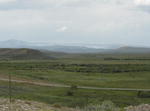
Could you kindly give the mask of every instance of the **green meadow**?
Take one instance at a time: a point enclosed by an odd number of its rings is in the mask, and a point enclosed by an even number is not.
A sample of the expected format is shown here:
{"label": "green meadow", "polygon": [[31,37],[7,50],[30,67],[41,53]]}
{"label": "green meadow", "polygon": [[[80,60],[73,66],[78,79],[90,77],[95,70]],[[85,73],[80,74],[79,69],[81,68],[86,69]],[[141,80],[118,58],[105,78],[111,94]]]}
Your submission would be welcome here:
{"label": "green meadow", "polygon": [[[101,56],[95,55],[80,55],[73,57],[62,58],[51,60],[18,60],[0,61],[0,78],[7,78],[10,73],[13,79],[18,80],[25,80],[43,83],[56,84],[64,85],[68,85],[73,86],[70,88],[50,87],[34,85],[23,83],[18,83],[12,82],[12,98],[32,100],[43,102],[50,104],[60,104],[58,105],[73,107],[80,106],[82,107],[89,104],[99,104],[106,100],[109,100],[121,107],[131,105],[136,105],[144,103],[150,103],[150,92],[140,92],[140,96],[138,91],[115,91],[87,89],[78,89],[77,86],[85,86],[105,88],[121,88],[146,89],[150,89],[150,61],[147,55],[132,55],[128,56],[118,55],[117,56],[113,55],[99,55]],[[0,97],[8,97],[9,88],[8,85],[9,85],[7,81],[0,81]]]}

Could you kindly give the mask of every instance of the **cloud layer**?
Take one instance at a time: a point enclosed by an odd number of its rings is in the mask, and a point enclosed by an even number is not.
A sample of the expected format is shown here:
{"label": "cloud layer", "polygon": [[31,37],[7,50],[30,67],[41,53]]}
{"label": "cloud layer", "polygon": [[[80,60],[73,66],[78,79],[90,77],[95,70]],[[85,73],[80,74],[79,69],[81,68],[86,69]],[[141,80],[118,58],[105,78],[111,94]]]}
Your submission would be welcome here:
{"label": "cloud layer", "polygon": [[131,43],[138,44],[148,44],[150,33],[149,35],[150,21],[149,23],[150,17],[150,13],[147,13],[150,5],[150,0],[90,0],[33,0],[0,0],[0,36],[6,39],[16,39],[36,41],[40,41],[63,42],[61,43],[70,42],[80,42],[85,43],[89,42],[96,43],[114,43],[133,44]]}
{"label": "cloud layer", "polygon": [[5,3],[16,2],[18,0],[0,0],[0,3]]}
{"label": "cloud layer", "polygon": [[150,6],[150,0],[135,0],[135,3],[138,5],[143,5]]}

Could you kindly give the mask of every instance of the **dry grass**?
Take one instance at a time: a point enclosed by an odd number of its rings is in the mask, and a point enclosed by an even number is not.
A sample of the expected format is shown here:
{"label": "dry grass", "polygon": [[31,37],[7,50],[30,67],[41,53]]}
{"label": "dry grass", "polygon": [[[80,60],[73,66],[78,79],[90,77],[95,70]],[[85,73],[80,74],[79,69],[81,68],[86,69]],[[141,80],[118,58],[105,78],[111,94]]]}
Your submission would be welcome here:
{"label": "dry grass", "polygon": [[[150,111],[150,105],[148,104],[144,104],[137,106],[130,106],[122,109],[115,107],[115,106],[112,102],[108,101],[103,102],[101,105],[89,106],[86,107],[82,109],[76,108],[78,109],[66,108],[68,107],[63,107],[57,104],[51,105],[46,104],[32,101],[13,100],[12,99],[12,103],[10,106],[9,101],[8,99],[1,98],[0,101],[0,111],[146,111]],[[11,110],[10,109],[11,107]]]}
{"label": "dry grass", "polygon": [[11,107],[11,110],[12,111],[76,111],[70,108],[61,107],[61,105],[59,108],[54,106],[51,106],[47,104],[37,102],[31,101],[14,100],[12,100],[12,103],[10,107],[9,102],[9,101],[10,100],[1,98],[0,101],[0,111],[9,111]]}
{"label": "dry grass", "polygon": [[125,111],[150,111],[150,105],[148,104],[141,104],[143,105],[135,106],[130,106],[126,108],[125,107]]}

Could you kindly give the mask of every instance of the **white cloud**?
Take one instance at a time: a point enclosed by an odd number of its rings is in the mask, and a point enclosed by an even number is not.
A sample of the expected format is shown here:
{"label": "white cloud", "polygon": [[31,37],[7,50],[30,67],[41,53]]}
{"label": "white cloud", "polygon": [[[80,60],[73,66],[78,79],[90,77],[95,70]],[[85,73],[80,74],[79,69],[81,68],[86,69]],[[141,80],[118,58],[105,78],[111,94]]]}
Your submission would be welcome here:
{"label": "white cloud", "polygon": [[60,27],[55,31],[60,32],[64,32],[69,28],[67,26],[63,26],[61,27]]}
{"label": "white cloud", "polygon": [[16,2],[18,0],[0,0],[0,3],[5,3]]}
{"label": "white cloud", "polygon": [[82,6],[86,5],[86,6],[91,4],[95,2],[96,1],[88,0],[30,0],[29,3],[32,4],[33,8],[34,6],[37,7],[43,7],[41,8],[54,7],[56,8],[61,7],[71,7]]}
{"label": "white cloud", "polygon": [[138,5],[146,5],[146,6],[150,5],[150,0],[135,0],[135,3]]}
{"label": "white cloud", "polygon": [[10,29],[14,27],[16,28],[14,29],[19,29],[19,27],[22,28],[27,27],[31,27],[39,25],[39,26],[43,24],[46,24],[47,22],[43,16],[43,15],[40,11],[32,10],[10,10],[6,11],[0,11],[0,29],[6,28],[7,30],[7,28]]}

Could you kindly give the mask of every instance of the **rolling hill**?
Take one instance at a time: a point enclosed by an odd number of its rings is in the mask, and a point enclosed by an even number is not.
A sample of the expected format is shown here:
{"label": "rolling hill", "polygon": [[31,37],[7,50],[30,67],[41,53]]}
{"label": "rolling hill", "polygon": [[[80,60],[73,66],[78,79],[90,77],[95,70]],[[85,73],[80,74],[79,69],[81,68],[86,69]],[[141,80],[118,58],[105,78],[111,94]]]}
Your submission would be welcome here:
{"label": "rolling hill", "polygon": [[150,48],[144,47],[133,47],[128,46],[124,47],[121,47],[112,51],[112,52],[119,53],[136,53],[134,54],[139,53],[150,53]]}
{"label": "rolling hill", "polygon": [[0,51],[0,58],[1,60],[5,59],[12,60],[10,59],[17,60],[24,60],[29,59],[27,60],[34,59],[54,59],[54,57],[47,56],[47,55],[38,50],[24,48],[18,49],[12,48],[14,49],[8,48],[1,48]]}

